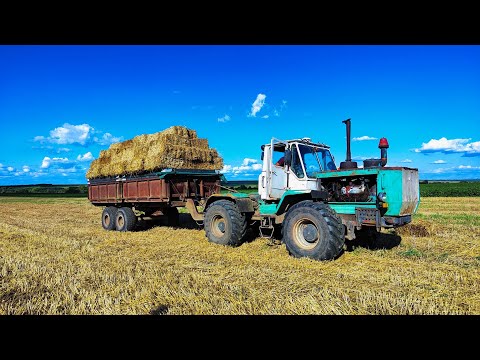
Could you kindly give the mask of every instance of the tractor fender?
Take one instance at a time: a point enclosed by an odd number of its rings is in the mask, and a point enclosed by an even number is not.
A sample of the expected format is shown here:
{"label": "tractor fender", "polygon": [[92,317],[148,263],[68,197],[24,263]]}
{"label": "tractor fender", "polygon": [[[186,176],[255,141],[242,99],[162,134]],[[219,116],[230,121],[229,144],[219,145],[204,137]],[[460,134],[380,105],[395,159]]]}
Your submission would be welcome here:
{"label": "tractor fender", "polygon": [[214,194],[210,196],[207,200],[205,205],[205,209],[212,203],[221,199],[229,200],[236,204],[238,208],[241,213],[253,213],[255,210],[254,206],[254,202],[248,195],[241,193],[237,194],[233,194],[227,193],[229,194]]}
{"label": "tractor fender", "polygon": [[326,201],[328,197],[328,193],[326,191],[318,190],[308,190],[306,191],[287,191],[282,197],[279,202],[276,213],[277,216],[281,216],[286,213],[290,207],[301,201],[307,200],[320,201]]}

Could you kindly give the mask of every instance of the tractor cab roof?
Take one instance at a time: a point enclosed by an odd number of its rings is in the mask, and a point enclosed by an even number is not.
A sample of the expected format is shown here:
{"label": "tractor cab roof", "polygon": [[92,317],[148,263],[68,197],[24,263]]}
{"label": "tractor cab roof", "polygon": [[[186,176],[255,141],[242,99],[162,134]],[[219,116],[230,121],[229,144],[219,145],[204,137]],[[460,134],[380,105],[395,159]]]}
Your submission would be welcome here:
{"label": "tractor cab roof", "polygon": [[[287,140],[281,140],[274,138],[272,138],[275,150],[276,149],[284,148],[284,144],[287,143],[299,143],[304,144],[308,146],[312,146],[329,149],[331,147],[327,145],[322,143],[311,142],[311,138],[307,138],[306,137],[302,138]],[[271,144],[261,145],[261,149],[264,150],[265,146],[267,146]]]}
{"label": "tractor cab roof", "polygon": [[320,147],[326,148],[330,148],[331,147],[323,143],[320,143],[312,142],[310,138],[302,138],[300,139],[296,139],[288,140],[285,142],[291,143],[295,142],[302,143],[308,145]]}

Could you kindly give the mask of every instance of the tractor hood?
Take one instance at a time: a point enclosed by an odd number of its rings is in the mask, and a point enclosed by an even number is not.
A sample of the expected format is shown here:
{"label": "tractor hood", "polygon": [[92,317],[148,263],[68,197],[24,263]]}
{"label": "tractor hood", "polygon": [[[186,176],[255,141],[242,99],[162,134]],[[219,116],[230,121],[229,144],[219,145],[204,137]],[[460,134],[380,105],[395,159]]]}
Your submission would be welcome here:
{"label": "tractor hood", "polygon": [[[335,181],[339,180],[344,183],[348,183],[350,179],[369,177],[371,185],[375,184],[375,190],[374,197],[381,196],[386,194],[386,203],[388,207],[385,216],[401,216],[414,214],[418,207],[420,199],[418,169],[405,167],[372,167],[374,168],[343,169],[324,172],[316,174],[316,178],[320,179],[323,186],[328,186]],[[356,201],[352,195],[352,200],[348,200],[349,197],[344,197],[342,201],[354,205]]]}

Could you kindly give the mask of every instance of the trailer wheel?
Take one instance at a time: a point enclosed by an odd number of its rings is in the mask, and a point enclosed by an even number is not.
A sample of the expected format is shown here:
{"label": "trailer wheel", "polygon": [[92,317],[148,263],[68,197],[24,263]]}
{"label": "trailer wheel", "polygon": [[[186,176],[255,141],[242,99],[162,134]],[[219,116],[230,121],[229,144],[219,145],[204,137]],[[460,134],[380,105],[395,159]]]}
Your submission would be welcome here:
{"label": "trailer wheel", "polygon": [[345,240],[344,235],[344,228],[340,217],[326,204],[315,202],[309,200],[300,202],[289,209],[282,227],[282,236],[287,249],[292,256],[297,257],[306,257],[318,260],[329,260],[333,259],[340,254],[343,248]]}
{"label": "trailer wheel", "polygon": [[117,212],[117,208],[113,206],[105,207],[102,213],[102,225],[105,230],[114,230],[116,226],[115,223],[116,216]]}
{"label": "trailer wheel", "polygon": [[247,222],[244,215],[239,210],[236,204],[227,200],[218,200],[209,205],[205,212],[204,223],[204,228],[209,241],[217,244],[231,246],[240,246],[244,239],[247,227]]}
{"label": "trailer wheel", "polygon": [[118,210],[118,211],[116,215],[115,222],[116,230],[124,232],[133,230],[136,224],[137,220],[137,218],[135,214],[131,208],[127,207],[123,207]]}
{"label": "trailer wheel", "polygon": [[177,208],[175,207],[169,207],[165,209],[164,213],[167,217],[167,220],[168,226],[177,227],[179,226],[179,213]]}

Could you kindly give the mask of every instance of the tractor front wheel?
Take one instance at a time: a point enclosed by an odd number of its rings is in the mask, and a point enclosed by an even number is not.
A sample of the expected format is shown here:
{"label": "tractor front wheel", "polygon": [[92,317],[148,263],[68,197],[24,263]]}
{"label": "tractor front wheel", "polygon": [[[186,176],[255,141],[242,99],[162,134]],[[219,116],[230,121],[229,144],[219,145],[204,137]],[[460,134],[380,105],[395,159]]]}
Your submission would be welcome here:
{"label": "tractor front wheel", "polygon": [[341,253],[345,241],[344,236],[344,228],[340,217],[329,206],[322,203],[310,201],[303,201],[293,206],[292,206],[286,215],[282,228],[283,240],[291,256],[298,257],[306,257],[318,260],[330,260],[335,258]]}

